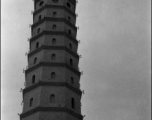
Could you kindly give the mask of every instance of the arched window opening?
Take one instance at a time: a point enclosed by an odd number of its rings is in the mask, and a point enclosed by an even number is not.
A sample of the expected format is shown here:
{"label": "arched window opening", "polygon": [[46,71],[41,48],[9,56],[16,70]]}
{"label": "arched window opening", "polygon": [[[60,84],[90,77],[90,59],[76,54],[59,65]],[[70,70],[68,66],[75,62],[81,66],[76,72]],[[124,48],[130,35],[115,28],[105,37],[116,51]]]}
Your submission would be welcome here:
{"label": "arched window opening", "polygon": [[39,46],[39,42],[36,43],[36,48],[40,47]]}
{"label": "arched window opening", "polygon": [[41,33],[40,32],[40,28],[37,29],[37,34]]}
{"label": "arched window opening", "polygon": [[72,49],[72,45],[73,44],[69,43],[69,48]]}
{"label": "arched window opening", "polygon": [[67,2],[67,7],[70,8],[71,7],[70,3]]}
{"label": "arched window opening", "polygon": [[34,64],[36,64],[37,60],[37,56],[35,59],[34,57]]}
{"label": "arched window opening", "polygon": [[54,25],[53,26],[53,30],[56,30],[56,27],[58,26]]}
{"label": "arched window opening", "polygon": [[74,79],[75,78],[71,77],[71,84],[74,84]]}
{"label": "arched window opening", "polygon": [[55,60],[56,59],[56,55],[54,54],[51,55],[51,60]]}
{"label": "arched window opening", "polygon": [[69,28],[68,32],[71,36],[71,30]]}
{"label": "arched window opening", "polygon": [[71,98],[71,106],[74,110],[75,106],[75,102],[74,98]]}
{"label": "arched window opening", "polygon": [[33,97],[32,99],[31,97],[29,106],[32,107],[33,103]]}
{"label": "arched window opening", "polygon": [[68,21],[71,21],[71,19],[72,18],[68,17]]}
{"label": "arched window opening", "polygon": [[34,74],[32,77],[32,84],[36,83],[35,82],[35,78],[36,78]]}
{"label": "arched window opening", "polygon": [[50,103],[55,103],[55,95],[53,94],[51,95],[50,96]]}
{"label": "arched window opening", "polygon": [[51,0],[55,3],[57,3],[59,1],[57,0]]}
{"label": "arched window opening", "polygon": [[55,45],[56,43],[56,39],[54,37],[52,40],[52,44]]}
{"label": "arched window opening", "polygon": [[73,66],[73,61],[74,60],[70,59],[70,65]]}
{"label": "arched window opening", "polygon": [[41,1],[39,4],[39,6],[42,6],[44,3],[44,1]]}
{"label": "arched window opening", "polygon": [[57,13],[55,12],[53,12],[53,17],[56,17],[57,15]]}
{"label": "arched window opening", "polygon": [[55,72],[52,72],[51,75],[51,79],[55,79],[56,77],[56,76]]}
{"label": "arched window opening", "polygon": [[39,20],[43,19],[42,18],[41,14],[40,16],[39,14]]}

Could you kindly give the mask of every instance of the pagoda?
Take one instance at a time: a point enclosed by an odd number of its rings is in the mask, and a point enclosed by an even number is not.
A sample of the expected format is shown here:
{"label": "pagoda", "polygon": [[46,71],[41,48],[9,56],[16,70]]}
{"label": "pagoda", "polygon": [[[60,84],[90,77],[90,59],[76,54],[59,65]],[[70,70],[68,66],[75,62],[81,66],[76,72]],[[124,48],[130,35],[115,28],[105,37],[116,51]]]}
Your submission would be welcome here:
{"label": "pagoda", "polygon": [[77,16],[75,12],[77,2],[74,0],[34,0],[33,24],[31,26],[31,38],[29,39],[29,43],[30,49],[27,55],[28,61],[28,66],[25,72],[25,87],[22,91],[23,95],[23,110],[20,116],[20,120],[81,120],[84,118],[81,114],[81,97],[83,92],[80,89],[80,79],[81,73],[78,67],[80,55],[78,55],[77,51],[79,42],[76,38],[77,34],[76,19]]}

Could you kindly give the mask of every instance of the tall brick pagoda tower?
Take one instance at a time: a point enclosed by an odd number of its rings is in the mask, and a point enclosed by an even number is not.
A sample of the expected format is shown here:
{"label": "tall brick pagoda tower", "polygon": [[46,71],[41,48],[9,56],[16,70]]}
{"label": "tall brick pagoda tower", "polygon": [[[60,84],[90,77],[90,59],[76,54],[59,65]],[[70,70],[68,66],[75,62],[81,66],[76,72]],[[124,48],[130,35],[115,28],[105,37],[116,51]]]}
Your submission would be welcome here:
{"label": "tall brick pagoda tower", "polygon": [[76,6],[76,0],[34,0],[33,25],[31,25],[31,32],[32,36],[29,40],[30,48],[28,55],[28,67],[25,71],[25,82],[26,84],[23,90],[23,110],[20,116],[20,120],[81,120],[84,118],[81,114],[81,98],[82,92],[80,89],[80,79],[81,73],[78,68],[79,58],[80,56],[77,54],[78,42],[76,39],[77,31],[77,27],[75,26],[76,20],[76,16],[75,12]]}

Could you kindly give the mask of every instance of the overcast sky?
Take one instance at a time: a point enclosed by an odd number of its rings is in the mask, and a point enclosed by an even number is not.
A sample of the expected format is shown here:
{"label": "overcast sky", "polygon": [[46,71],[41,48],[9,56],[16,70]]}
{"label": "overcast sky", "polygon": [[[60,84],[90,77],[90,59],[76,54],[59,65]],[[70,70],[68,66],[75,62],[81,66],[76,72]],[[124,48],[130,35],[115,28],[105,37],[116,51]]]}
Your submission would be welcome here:
{"label": "overcast sky", "polygon": [[[80,41],[78,53],[82,55],[79,65],[84,74],[81,78],[81,89],[86,91],[82,98],[82,114],[87,116],[83,119],[86,120],[150,120],[150,98],[151,94],[150,89],[150,74],[151,76],[150,67],[150,45],[151,43],[150,38],[151,32],[150,25],[150,0],[79,0],[77,7],[78,18],[77,19],[77,25],[79,28],[77,37]],[[1,40],[2,56],[1,61],[2,71],[1,69],[2,77],[2,120],[19,120],[19,116],[17,114],[22,112],[22,105],[21,107],[22,95],[19,88],[23,88],[25,79],[23,72],[27,65],[27,59],[25,54],[29,49],[29,44],[26,40],[32,35],[28,24],[32,24],[32,18],[31,11],[34,9],[32,0],[2,0],[2,35]]]}

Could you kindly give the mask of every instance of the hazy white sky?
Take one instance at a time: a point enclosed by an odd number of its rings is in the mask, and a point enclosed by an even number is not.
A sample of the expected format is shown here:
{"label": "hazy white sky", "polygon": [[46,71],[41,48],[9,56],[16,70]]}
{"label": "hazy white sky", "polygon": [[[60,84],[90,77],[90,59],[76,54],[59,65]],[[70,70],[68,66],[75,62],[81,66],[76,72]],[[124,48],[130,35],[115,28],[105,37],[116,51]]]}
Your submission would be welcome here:
{"label": "hazy white sky", "polygon": [[[78,32],[77,38],[81,40],[79,47],[78,53],[82,55],[79,65],[84,74],[81,78],[81,89],[86,91],[82,98],[82,114],[87,116],[83,119],[86,120],[150,120],[150,83],[151,85],[150,78],[150,38],[151,32],[150,25],[150,0],[79,0],[77,7],[78,18],[77,19],[77,25],[80,29]],[[27,65],[27,59],[25,55],[29,47],[27,40],[30,36],[31,31],[28,24],[32,24],[32,18],[31,11],[34,9],[32,0],[2,0],[2,35],[1,39],[2,57],[2,71],[1,69],[2,77],[2,120],[19,120],[19,116],[16,114],[22,112],[22,105],[21,107],[22,95],[19,88],[23,88],[25,79],[24,77],[23,70]]]}

